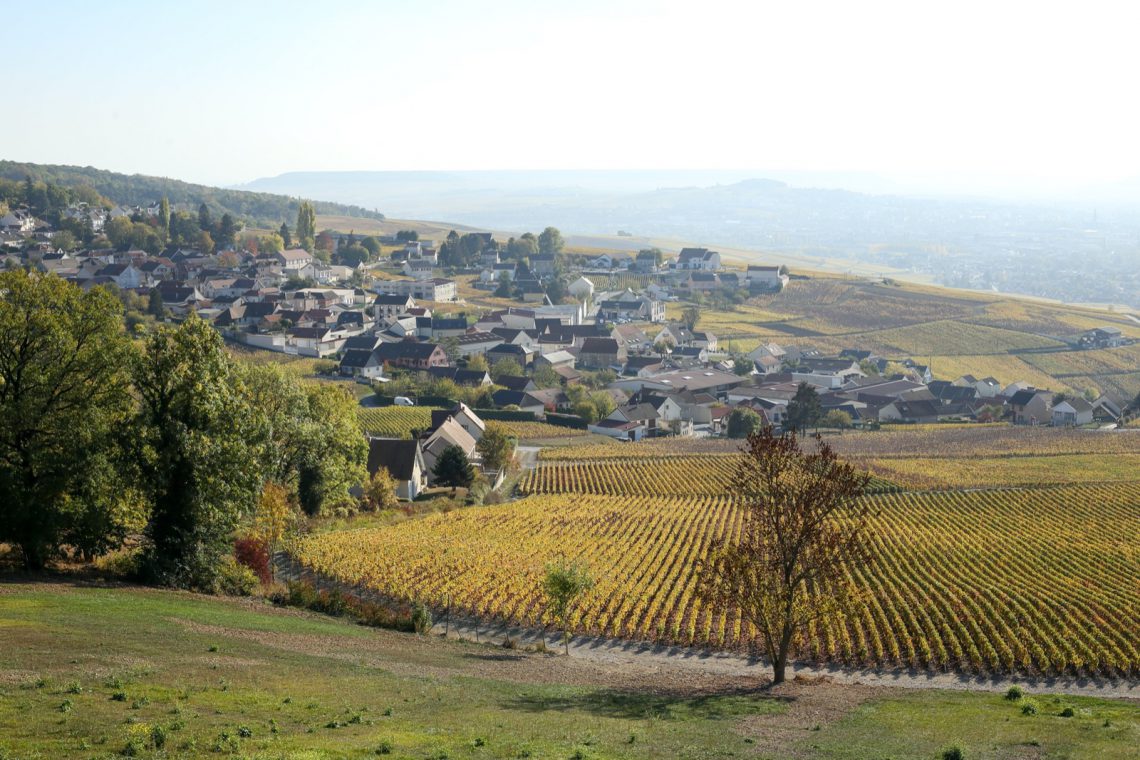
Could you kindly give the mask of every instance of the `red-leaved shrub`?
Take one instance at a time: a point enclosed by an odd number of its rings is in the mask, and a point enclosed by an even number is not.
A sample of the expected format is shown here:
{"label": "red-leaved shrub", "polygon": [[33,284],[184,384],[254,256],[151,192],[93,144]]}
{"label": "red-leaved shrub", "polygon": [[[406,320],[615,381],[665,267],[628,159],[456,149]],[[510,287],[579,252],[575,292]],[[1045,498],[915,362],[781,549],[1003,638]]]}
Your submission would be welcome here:
{"label": "red-leaved shrub", "polygon": [[249,568],[255,573],[262,584],[268,585],[272,580],[268,547],[264,541],[251,537],[244,537],[236,540],[234,546],[234,554],[237,562]]}

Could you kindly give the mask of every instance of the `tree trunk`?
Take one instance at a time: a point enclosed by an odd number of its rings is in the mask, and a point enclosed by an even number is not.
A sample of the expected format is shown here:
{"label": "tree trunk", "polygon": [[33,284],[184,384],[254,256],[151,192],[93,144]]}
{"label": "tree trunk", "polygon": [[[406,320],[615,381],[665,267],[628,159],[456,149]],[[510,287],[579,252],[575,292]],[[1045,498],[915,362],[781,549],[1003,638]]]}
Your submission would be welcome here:
{"label": "tree trunk", "polygon": [[785,680],[787,661],[787,656],[786,652],[782,652],[774,659],[772,664],[773,670],[773,674],[772,685],[782,684]]}

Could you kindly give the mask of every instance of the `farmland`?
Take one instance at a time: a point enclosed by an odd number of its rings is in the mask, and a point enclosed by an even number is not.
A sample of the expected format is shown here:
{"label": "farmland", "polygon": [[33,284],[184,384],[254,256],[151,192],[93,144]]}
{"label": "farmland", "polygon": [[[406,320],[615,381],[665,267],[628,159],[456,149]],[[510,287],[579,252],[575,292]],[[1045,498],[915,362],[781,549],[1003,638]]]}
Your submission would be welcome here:
{"label": "farmland", "polygon": [[[873,564],[852,579],[867,592],[862,605],[845,618],[830,620],[812,629],[799,650],[801,658],[856,666],[879,665],[990,672],[1137,674],[1140,670],[1140,592],[1135,583],[1140,564],[1133,538],[1140,530],[1140,483],[1010,490],[885,494],[872,497],[877,533]],[[753,633],[734,611],[725,614],[705,608],[695,596],[695,568],[713,539],[739,532],[742,516],[727,498],[714,496],[570,495],[533,496],[511,504],[454,512],[385,528],[329,534],[304,541],[300,552],[308,565],[349,582],[371,584],[390,595],[442,604],[445,598],[474,614],[528,623],[545,623],[539,582],[544,564],[561,554],[588,562],[598,583],[573,620],[577,631],[694,645],[747,648]]]}
{"label": "farmland", "polygon": [[[432,407],[418,407],[389,406],[377,408],[360,408],[357,413],[363,429],[369,434],[381,437],[409,438],[413,430],[423,431],[430,427]],[[504,421],[499,423],[520,440],[538,439],[549,440],[569,439],[587,436],[586,431],[553,425],[548,423],[527,421]]]}
{"label": "farmland", "polygon": [[[1036,302],[980,293],[943,290],[911,284],[883,284],[814,274],[810,279],[795,279],[780,293],[755,297],[731,309],[706,309],[698,326],[716,334],[726,350],[748,351],[763,342],[808,346],[830,355],[850,347],[870,350],[890,359],[912,358],[930,365],[935,377],[952,380],[966,373],[979,377],[992,376],[1004,384],[1020,380],[1059,391],[1097,388],[1120,400],[1131,398],[1139,390],[1140,347],[1076,351],[1068,347],[1084,331],[1103,325],[1118,326],[1127,337],[1140,338],[1140,325],[1123,315],[1081,307]],[[678,318],[683,304],[669,304],[669,317]]]}

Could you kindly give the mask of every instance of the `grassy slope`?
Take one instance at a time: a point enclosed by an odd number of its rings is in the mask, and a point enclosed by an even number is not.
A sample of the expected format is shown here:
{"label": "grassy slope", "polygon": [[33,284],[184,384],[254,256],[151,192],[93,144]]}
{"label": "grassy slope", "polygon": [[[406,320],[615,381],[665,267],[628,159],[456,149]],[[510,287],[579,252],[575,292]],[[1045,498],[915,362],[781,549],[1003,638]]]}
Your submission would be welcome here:
{"label": "grassy slope", "polygon": [[[1140,707],[1129,703],[1086,699],[1041,700],[1042,713],[1029,719],[996,695],[941,692],[870,691],[827,684],[787,686],[785,692],[707,696],[708,683],[670,691],[651,676],[622,676],[558,657],[501,653],[475,645],[422,639],[264,607],[160,591],[55,585],[0,585],[0,757],[112,757],[122,750],[134,723],[167,728],[166,754],[145,750],[142,756],[213,757],[215,746],[248,757],[281,758],[367,757],[388,742],[394,757],[845,757],[932,757],[949,742],[962,742],[969,757],[1021,758],[1032,744],[1035,755],[1126,758],[1140,739]],[[824,698],[842,707],[814,715],[802,707]],[[1058,718],[1062,704],[1077,707],[1077,717]]]}

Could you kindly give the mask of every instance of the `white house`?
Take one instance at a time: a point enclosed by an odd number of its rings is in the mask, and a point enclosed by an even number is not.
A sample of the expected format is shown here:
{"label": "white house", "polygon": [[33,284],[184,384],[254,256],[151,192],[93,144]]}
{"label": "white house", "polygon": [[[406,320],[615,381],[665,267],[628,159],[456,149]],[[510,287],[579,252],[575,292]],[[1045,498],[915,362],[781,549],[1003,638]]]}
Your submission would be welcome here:
{"label": "white house", "polygon": [[755,265],[749,265],[745,274],[745,280],[750,290],[779,290],[786,286],[789,278],[786,274],[781,274],[779,266]]}
{"label": "white house", "polygon": [[296,273],[313,262],[313,256],[304,249],[289,249],[283,251],[277,252],[274,256],[276,262],[288,273]]}
{"label": "white house", "polygon": [[1093,422],[1094,414],[1093,405],[1081,398],[1069,398],[1052,407],[1052,425],[1057,426],[1069,426],[1089,424]]}

